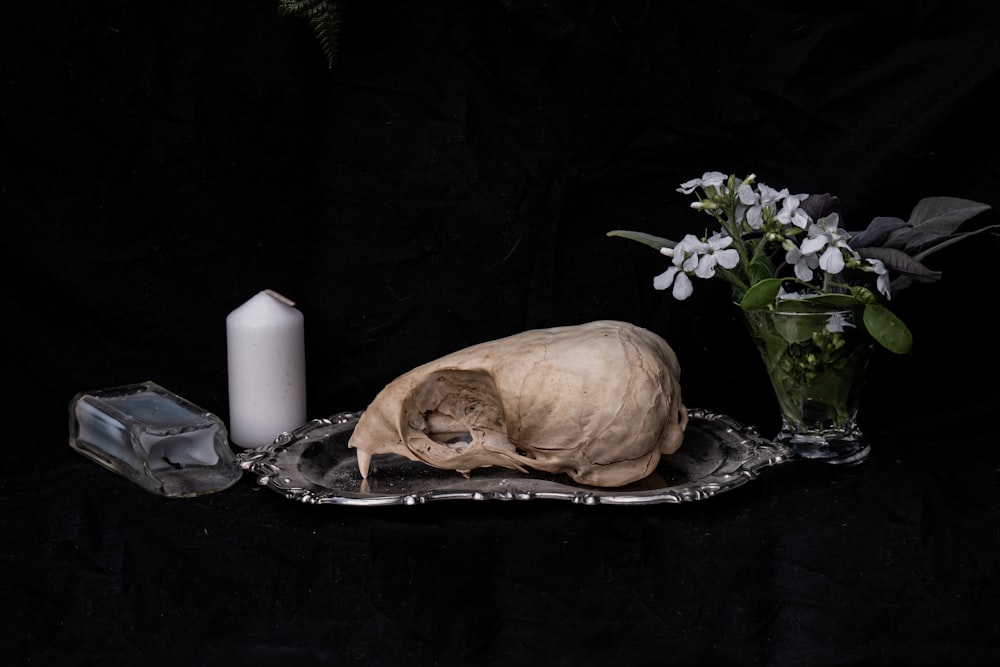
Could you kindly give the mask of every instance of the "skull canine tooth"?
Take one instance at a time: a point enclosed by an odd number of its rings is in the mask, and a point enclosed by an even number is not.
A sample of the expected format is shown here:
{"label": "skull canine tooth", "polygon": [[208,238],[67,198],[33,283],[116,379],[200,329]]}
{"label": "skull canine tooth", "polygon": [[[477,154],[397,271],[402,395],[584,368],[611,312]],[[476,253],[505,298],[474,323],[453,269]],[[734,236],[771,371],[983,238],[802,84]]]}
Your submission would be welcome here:
{"label": "skull canine tooth", "polygon": [[[357,450],[360,473],[367,479],[372,455],[390,453],[467,475],[476,468],[496,465],[526,472],[528,468],[569,475],[574,481],[595,486],[621,486],[648,476],[662,457],[680,448],[687,419],[679,384],[680,367],[673,351],[663,339],[648,330],[624,322],[598,321],[580,325],[532,330],[465,348],[413,369],[387,384],[362,414],[348,445]],[[449,441],[457,432],[469,434],[459,448]]]}
{"label": "skull canine tooth", "polygon": [[367,479],[370,468],[371,455],[368,451],[361,449],[357,449],[357,459],[360,473],[363,479]]}

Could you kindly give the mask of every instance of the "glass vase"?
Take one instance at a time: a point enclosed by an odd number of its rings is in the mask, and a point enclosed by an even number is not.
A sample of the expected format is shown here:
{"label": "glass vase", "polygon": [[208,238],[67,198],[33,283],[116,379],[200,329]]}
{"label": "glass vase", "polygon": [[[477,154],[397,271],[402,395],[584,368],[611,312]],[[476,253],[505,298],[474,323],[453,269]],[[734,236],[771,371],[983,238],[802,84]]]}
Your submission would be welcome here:
{"label": "glass vase", "polygon": [[762,310],[745,312],[751,334],[765,365],[781,411],[781,430],[774,440],[789,447],[793,456],[836,464],[856,464],[868,457],[870,447],[857,423],[857,413],[866,371],[873,348],[873,341],[859,320],[860,314],[851,310],[799,311]]}

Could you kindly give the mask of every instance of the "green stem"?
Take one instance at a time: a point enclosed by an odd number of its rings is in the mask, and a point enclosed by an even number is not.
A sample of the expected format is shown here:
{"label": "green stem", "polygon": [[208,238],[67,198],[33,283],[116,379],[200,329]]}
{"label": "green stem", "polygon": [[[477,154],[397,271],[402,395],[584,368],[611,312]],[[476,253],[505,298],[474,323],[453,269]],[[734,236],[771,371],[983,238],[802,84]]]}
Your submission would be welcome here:
{"label": "green stem", "polygon": [[747,281],[742,280],[735,272],[719,266],[717,266],[716,271],[726,280],[736,287],[740,294],[745,293],[750,287]]}
{"label": "green stem", "polygon": [[[739,255],[742,268],[742,276],[746,278],[750,277],[750,268],[755,259],[748,256],[746,245],[742,242],[742,231],[737,220],[735,202],[729,202],[724,210],[726,215],[719,215],[713,211],[713,215],[727,235],[731,237]],[[739,277],[732,271],[720,267],[716,269],[731,283],[737,286],[740,292],[746,292],[749,288],[749,282]]]}

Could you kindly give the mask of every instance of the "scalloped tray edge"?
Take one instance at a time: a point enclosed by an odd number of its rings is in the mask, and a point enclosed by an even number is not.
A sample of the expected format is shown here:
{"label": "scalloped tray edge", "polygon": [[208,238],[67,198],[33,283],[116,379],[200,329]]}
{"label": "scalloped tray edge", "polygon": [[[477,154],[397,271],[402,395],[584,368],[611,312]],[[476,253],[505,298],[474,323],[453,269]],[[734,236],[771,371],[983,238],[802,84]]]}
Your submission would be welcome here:
{"label": "scalloped tray edge", "polygon": [[584,505],[633,505],[688,502],[707,499],[756,479],[764,469],[792,460],[788,448],[760,437],[754,428],[741,424],[727,416],[701,409],[689,409],[690,419],[685,443],[675,455],[663,456],[657,470],[648,479],[620,488],[580,486],[564,475],[524,474],[502,469],[479,469],[466,478],[453,471],[436,469],[400,458],[386,470],[395,469],[388,481],[379,480],[380,468],[374,467],[367,481],[356,471],[356,457],[346,444],[361,412],[343,412],[309,422],[295,430],[279,435],[272,444],[236,454],[240,468],[258,476],[257,482],[289,499],[305,503],[357,506],[415,505],[444,500],[562,500]]}

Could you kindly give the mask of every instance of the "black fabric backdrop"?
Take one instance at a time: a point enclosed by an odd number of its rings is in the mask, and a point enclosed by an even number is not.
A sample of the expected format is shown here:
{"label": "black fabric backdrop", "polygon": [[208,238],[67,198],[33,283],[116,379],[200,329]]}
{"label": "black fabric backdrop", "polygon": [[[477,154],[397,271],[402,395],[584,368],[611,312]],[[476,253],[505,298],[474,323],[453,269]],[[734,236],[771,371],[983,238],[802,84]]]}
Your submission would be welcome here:
{"label": "black fabric backdrop", "polygon": [[[1000,656],[1000,473],[995,306],[997,236],[985,234],[931,256],[944,280],[902,293],[893,303],[917,339],[909,355],[875,354],[860,418],[874,445],[870,460],[850,470],[794,461],[736,490],[684,506],[586,507],[556,501],[439,503],[380,509],[318,507],[292,502],[256,485],[249,475],[224,493],[180,501],[147,494],[67,447],[67,407],[75,392],[152,379],[227,420],[225,315],[263,288],[294,298],[305,315],[310,418],[363,407],[385,383],[408,368],[461,347],[526,329],[610,318],[632,321],[662,334],[679,353],[686,403],[728,414],[768,435],[777,428],[777,409],[763,370],[721,282],[701,282],[685,303],[651,287],[665,260],[651,250],[604,234],[619,226],[677,237],[703,223],[675,187],[709,169],[757,176],[772,186],[840,196],[847,227],[860,228],[876,215],[906,216],[920,197],[943,194],[999,205],[1000,3],[966,1],[795,3],[694,2],[348,1],[339,58],[331,69],[306,22],[279,14],[270,0],[94,1],[2,4],[0,211],[4,233],[6,388],[0,518],[4,654],[32,664],[301,662],[327,664],[993,664]],[[993,210],[975,223],[997,223]]]}

